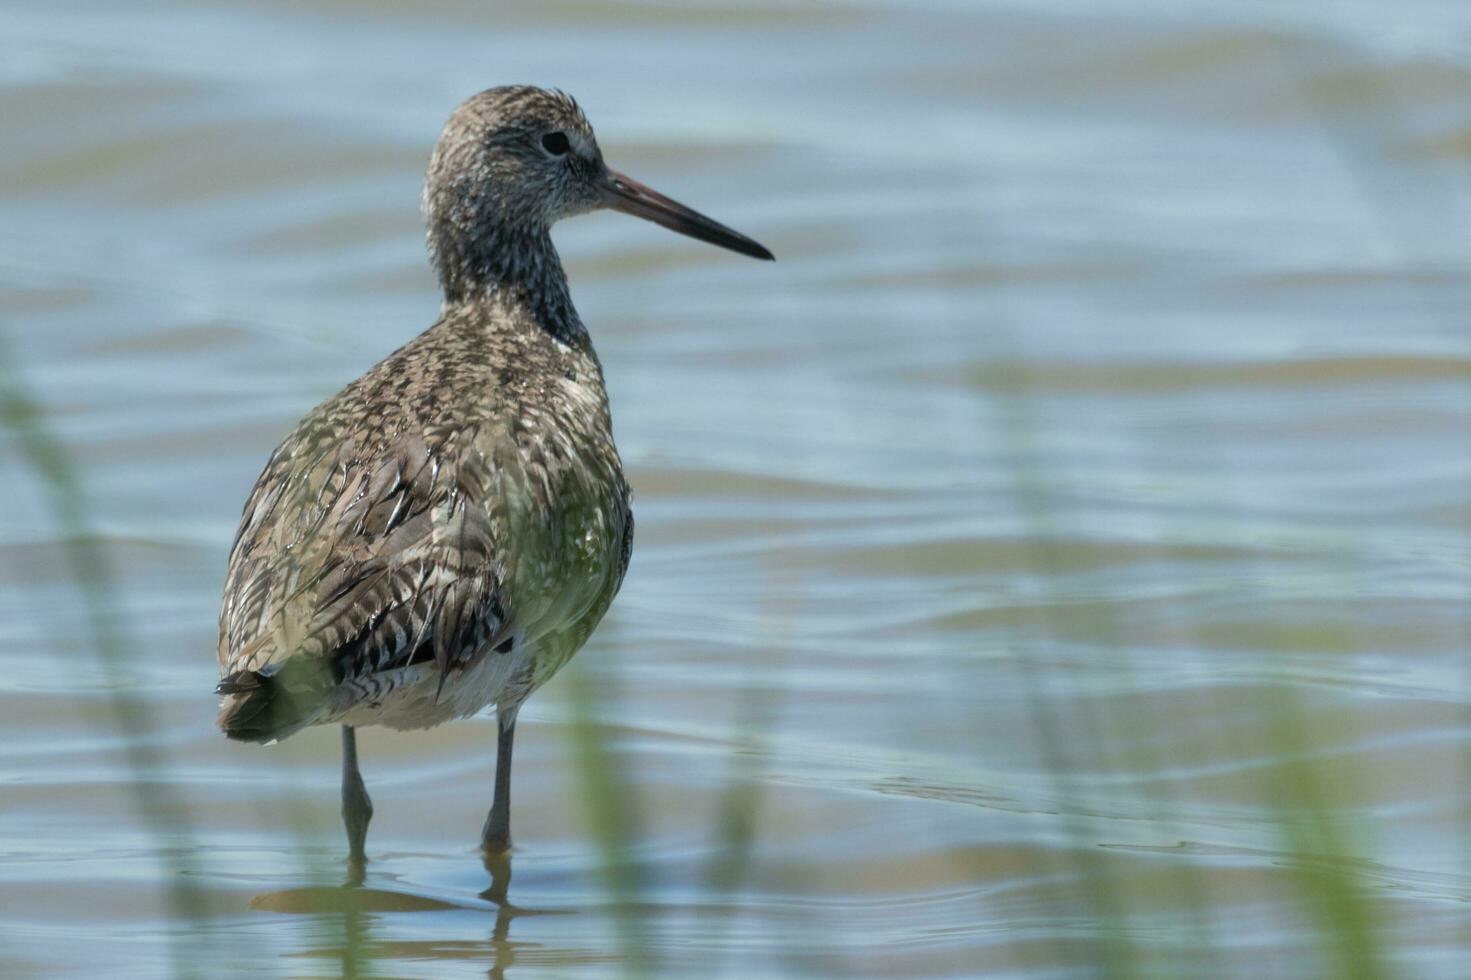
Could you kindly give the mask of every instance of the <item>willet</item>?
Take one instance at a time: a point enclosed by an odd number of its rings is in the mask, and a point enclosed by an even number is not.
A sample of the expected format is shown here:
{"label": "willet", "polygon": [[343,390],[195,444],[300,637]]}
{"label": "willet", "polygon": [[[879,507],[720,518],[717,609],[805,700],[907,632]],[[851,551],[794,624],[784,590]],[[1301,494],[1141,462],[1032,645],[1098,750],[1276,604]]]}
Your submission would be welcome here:
{"label": "willet", "polygon": [[342,725],[342,806],[352,857],[361,861],[372,807],[357,765],[354,728],[375,723],[402,730],[428,727],[496,705],[499,744],[493,798],[481,844],[490,855],[509,848],[509,786],[516,715],[523,701],[574,655],[603,616],[621,583],[629,558],[634,527],[628,491],[613,437],[601,366],[573,303],[549,230],[556,220],[601,208],[616,209],[749,256],[772,259],[758,243],[606,167],[590,125],[569,95],[532,87],[498,87],[459,105],[445,126],[429,163],[423,199],[431,257],[444,295],[438,322],[308,414],[273,452],[247,501],[229,562],[220,622],[221,728],[233,740],[270,743],[319,723]]}

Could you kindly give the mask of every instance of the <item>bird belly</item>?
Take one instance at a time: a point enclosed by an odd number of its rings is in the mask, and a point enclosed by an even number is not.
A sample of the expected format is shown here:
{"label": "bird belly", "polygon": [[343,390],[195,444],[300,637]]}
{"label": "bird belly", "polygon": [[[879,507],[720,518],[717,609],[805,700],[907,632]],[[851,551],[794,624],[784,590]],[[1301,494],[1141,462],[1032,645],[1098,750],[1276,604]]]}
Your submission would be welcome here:
{"label": "bird belly", "polygon": [[527,675],[527,662],[535,657],[534,648],[515,645],[508,654],[488,650],[461,669],[452,669],[441,688],[439,669],[432,663],[418,664],[396,671],[379,674],[346,683],[338,690],[345,707],[326,720],[352,726],[380,725],[399,730],[429,728],[450,720],[471,716],[491,704],[516,699],[506,697],[518,687],[517,679]]}

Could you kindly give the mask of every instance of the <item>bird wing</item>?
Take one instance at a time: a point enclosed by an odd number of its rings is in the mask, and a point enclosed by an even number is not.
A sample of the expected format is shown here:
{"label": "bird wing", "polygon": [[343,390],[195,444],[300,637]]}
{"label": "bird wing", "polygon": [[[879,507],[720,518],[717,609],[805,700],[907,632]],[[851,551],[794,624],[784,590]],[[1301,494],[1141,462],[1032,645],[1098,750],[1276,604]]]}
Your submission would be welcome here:
{"label": "bird wing", "polygon": [[486,482],[496,478],[471,426],[384,441],[375,429],[356,434],[332,423],[330,414],[314,413],[275,451],[249,497],[231,555],[221,620],[220,662],[223,676],[277,670],[288,659],[315,663],[322,681],[331,683],[433,660],[444,674],[482,650],[506,643],[513,627],[502,597],[503,570],[496,551],[496,518]]}

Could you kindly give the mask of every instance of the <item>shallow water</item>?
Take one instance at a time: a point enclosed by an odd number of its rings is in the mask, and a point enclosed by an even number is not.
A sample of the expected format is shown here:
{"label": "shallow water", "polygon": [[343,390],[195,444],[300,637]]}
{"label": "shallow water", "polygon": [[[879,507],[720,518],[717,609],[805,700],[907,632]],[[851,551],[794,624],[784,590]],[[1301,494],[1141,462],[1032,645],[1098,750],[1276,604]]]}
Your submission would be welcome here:
{"label": "shallow water", "polygon": [[[0,442],[0,975],[228,973],[426,976],[1344,976],[1350,963],[1408,977],[1460,976],[1471,953],[1467,646],[1471,581],[1471,277],[1470,17],[1462,3],[944,3],[496,5],[473,3],[20,3],[0,36],[0,293],[7,352],[80,468],[117,581],[102,625],[121,660],[100,659],[44,485]],[[556,84],[580,97],[613,164],[759,238],[780,260],[758,265],[614,215],[568,222],[556,235],[607,372],[620,445],[637,495],[638,543],[623,594],[579,660],[523,710],[517,749],[513,878],[502,897],[473,851],[490,793],[495,725],[485,717],[414,735],[362,731],[363,768],[376,804],[366,879],[349,889],[336,810],[337,736],[319,729],[270,750],[228,744],[213,731],[215,621],[224,562],[243,498],[272,444],[311,406],[432,321],[438,306],[415,209],[423,165],[445,114],[465,94],[505,80]]]}

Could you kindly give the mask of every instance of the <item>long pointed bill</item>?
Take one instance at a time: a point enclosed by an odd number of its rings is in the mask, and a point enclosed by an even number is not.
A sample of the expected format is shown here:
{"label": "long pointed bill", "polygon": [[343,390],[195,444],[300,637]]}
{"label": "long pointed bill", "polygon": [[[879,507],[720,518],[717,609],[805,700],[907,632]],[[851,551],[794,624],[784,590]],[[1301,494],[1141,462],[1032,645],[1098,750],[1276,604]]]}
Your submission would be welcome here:
{"label": "long pointed bill", "polygon": [[682,234],[758,259],[774,260],[772,253],[759,243],[687,207],[616,171],[608,170],[598,183],[606,207],[645,219]]}

